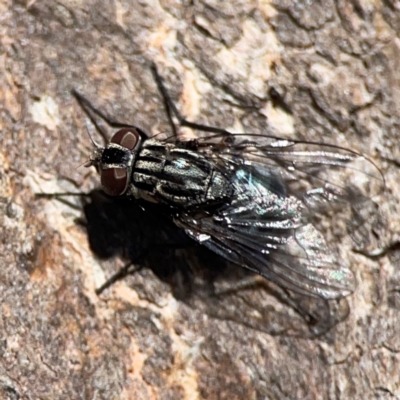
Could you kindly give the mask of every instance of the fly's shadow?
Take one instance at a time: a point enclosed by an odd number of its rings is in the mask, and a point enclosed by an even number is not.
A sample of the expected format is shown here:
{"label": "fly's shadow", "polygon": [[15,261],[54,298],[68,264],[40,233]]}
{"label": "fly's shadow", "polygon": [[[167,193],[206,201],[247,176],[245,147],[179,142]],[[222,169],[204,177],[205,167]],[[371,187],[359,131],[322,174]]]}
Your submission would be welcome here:
{"label": "fly's shadow", "polygon": [[[99,295],[115,282],[135,272],[144,267],[150,268],[157,277],[170,285],[175,297],[182,300],[189,297],[192,292],[196,277],[206,284],[211,282],[225,270],[227,263],[223,258],[204,248],[186,235],[184,231],[178,228],[158,206],[122,197],[110,197],[100,190],[93,190],[84,200],[83,209],[85,217],[83,222],[86,227],[90,248],[99,259],[108,259],[118,255],[129,262],[96,291]],[[196,265],[207,265],[207,268],[196,269]]]}
{"label": "fly's shadow", "polygon": [[[115,282],[146,267],[152,270],[157,277],[169,284],[175,297],[190,304],[198,309],[202,309],[212,317],[233,321],[270,334],[298,334],[305,336],[321,335],[333,326],[347,317],[348,308],[346,299],[328,301],[321,298],[295,294],[263,279],[244,269],[233,264],[192,239],[181,229],[174,224],[171,210],[165,206],[137,200],[130,196],[111,197],[99,190],[95,190],[82,197],[84,216],[83,222],[87,230],[90,246],[95,255],[104,260],[118,255],[129,262],[96,291],[100,294]],[[190,122],[183,118],[172,101],[154,64],[151,69],[161,94],[174,137],[178,136],[178,127],[183,126],[208,133],[221,135],[229,142],[231,134],[223,129]],[[107,128],[140,128],[113,120],[96,108],[80,93],[73,91],[74,96],[104,141],[108,142]],[[290,307],[281,307],[276,303],[289,305]],[[174,124],[174,116],[178,123]]]}
{"label": "fly's shadow", "polygon": [[[96,291],[99,295],[117,281],[128,277],[127,283],[135,290],[135,281],[128,278],[143,268],[150,269],[161,281],[168,284],[175,298],[185,303],[192,309],[203,312],[213,318],[236,323],[273,335],[297,335],[302,337],[319,336],[347,317],[349,310],[347,300],[331,301],[289,293],[268,281],[238,266],[234,265],[190,238],[172,222],[167,213],[160,209],[159,205],[144,203],[124,197],[110,197],[100,190],[94,190],[82,198],[84,218],[80,221],[86,229],[91,250],[100,259],[107,260],[114,257],[119,257],[128,261],[126,265],[110,278]],[[154,294],[150,288],[148,294],[144,288],[143,297],[151,298]]]}

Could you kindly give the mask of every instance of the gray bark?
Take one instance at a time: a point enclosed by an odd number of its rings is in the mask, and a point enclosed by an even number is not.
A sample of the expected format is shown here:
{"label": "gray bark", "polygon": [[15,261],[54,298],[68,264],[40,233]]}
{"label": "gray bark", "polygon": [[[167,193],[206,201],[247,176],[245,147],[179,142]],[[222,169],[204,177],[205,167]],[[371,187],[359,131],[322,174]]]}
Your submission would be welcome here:
{"label": "gray bark", "polygon": [[[400,3],[393,1],[226,1],[109,1],[35,0],[0,3],[0,397],[6,399],[349,399],[400,398],[400,253],[397,244],[399,228],[400,90]],[[138,125],[151,134],[171,131],[157,89],[147,65],[149,61],[155,61],[180,109],[189,119],[216,126],[338,144],[369,155],[384,172],[388,189],[377,198],[384,223],[377,233],[377,246],[389,250],[373,258],[354,253],[344,238],[341,250],[356,276],[358,288],[345,302],[349,316],[317,338],[304,320],[268,288],[260,287],[215,298],[212,294],[193,295],[189,301],[174,298],[171,288],[146,268],[114,286],[98,297],[94,290],[124,263],[121,259],[99,260],[90,249],[85,229],[75,220],[83,215],[78,201],[73,199],[76,209],[55,200],[35,198],[36,192],[87,191],[99,185],[96,172],[77,167],[86,161],[92,147],[86,133],[84,114],[70,93],[75,87],[100,109],[117,120]]]}

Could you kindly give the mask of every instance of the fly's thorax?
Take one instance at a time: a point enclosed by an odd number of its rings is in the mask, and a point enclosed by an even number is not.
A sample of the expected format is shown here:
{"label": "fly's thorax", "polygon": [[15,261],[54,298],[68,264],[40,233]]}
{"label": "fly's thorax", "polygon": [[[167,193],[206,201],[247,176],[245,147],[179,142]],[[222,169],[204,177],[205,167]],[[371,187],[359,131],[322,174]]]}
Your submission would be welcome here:
{"label": "fly's thorax", "polygon": [[187,208],[195,206],[205,206],[223,204],[231,198],[233,190],[228,177],[218,170],[214,162],[198,152],[188,149],[184,142],[166,143],[151,139],[147,139],[137,155],[133,169],[129,193],[136,197],[155,202],[162,203],[181,208]]}

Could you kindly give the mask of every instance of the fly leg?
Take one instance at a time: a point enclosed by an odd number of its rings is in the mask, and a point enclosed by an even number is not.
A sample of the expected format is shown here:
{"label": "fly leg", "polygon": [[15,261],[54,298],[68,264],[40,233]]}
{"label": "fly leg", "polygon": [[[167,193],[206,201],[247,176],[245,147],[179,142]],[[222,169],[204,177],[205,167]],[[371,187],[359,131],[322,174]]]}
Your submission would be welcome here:
{"label": "fly leg", "polygon": [[116,128],[133,128],[140,131],[142,133],[147,137],[147,135],[139,128],[133,125],[116,121],[110,118],[91,104],[91,102],[78,92],[74,88],[71,92],[73,96],[74,96],[78,103],[95,127],[97,131],[102,137],[105,143],[108,143],[109,137],[102,123],[105,122],[109,127]]}
{"label": "fly leg", "polygon": [[[122,280],[129,275],[133,274],[143,269],[147,257],[152,253],[157,253],[158,251],[187,249],[189,247],[195,246],[198,244],[180,244],[166,243],[164,244],[151,244],[148,248],[144,249],[141,253],[126,264],[114,274],[103,284],[96,290],[96,294],[99,295],[105,290],[111,286],[118,281]],[[187,265],[183,268],[179,269],[179,265],[176,267],[177,271],[184,272],[188,275],[191,272],[189,266]],[[149,269],[151,269],[157,276],[157,268],[153,265],[149,265]],[[171,282],[167,282],[172,286],[173,286]]]}
{"label": "fly leg", "polygon": [[[306,315],[306,311],[304,310],[295,303],[287,290],[283,289],[271,282],[266,280],[258,274],[254,274],[240,279],[240,280],[233,283],[229,283],[229,286],[222,287],[214,291],[217,296],[232,294],[247,290],[253,289],[260,286],[264,288],[281,302],[285,303],[291,307],[308,322],[311,323],[313,319]],[[276,289],[278,288],[282,289],[283,293]]]}
{"label": "fly leg", "polygon": [[229,131],[219,128],[191,122],[185,119],[180,113],[170,96],[157,69],[156,65],[153,62],[150,67],[158,88],[162,96],[168,119],[170,123],[175,136],[178,136],[176,127],[173,121],[173,116],[175,116],[178,121],[179,126],[186,127],[196,130],[207,132],[214,133],[221,135],[221,134],[228,137],[232,135]]}
{"label": "fly leg", "polygon": [[135,273],[139,271],[143,268],[143,265],[137,265],[136,263],[148,253],[148,250],[138,256],[136,261],[131,261],[126,264],[118,271],[105,281],[99,288],[94,291],[98,296],[102,294],[106,289],[110,287],[118,281],[123,279],[127,276]]}
{"label": "fly leg", "polygon": [[71,197],[69,196],[78,197],[86,197],[91,196],[87,193],[81,192],[54,192],[52,193],[35,193],[35,197],[38,198],[44,198],[49,199],[54,198],[66,205],[72,208],[72,209],[79,210],[81,209],[81,207],[63,198],[66,197]]}
{"label": "fly leg", "polygon": [[[287,290],[266,280],[258,275],[251,275],[227,286],[218,288],[215,293],[218,297],[235,293],[236,294],[246,290],[253,289],[260,286],[264,288],[282,303],[286,304],[296,312],[307,324],[314,336],[319,336],[323,334],[340,321],[332,316],[331,304],[327,300],[308,296],[297,296]],[[322,310],[323,315],[318,315],[320,311]]]}

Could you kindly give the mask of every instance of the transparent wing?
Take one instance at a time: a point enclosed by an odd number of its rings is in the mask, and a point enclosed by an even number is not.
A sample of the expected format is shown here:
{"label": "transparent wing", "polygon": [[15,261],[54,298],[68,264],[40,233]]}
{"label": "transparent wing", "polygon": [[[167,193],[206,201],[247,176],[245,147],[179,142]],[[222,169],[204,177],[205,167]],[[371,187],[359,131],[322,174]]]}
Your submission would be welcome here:
{"label": "transparent wing", "polygon": [[[236,134],[228,136],[216,135],[206,138],[199,139],[199,149],[223,169],[233,164],[237,167],[242,166],[252,166],[261,170],[266,170],[284,184],[286,196],[293,196],[300,200],[308,209],[310,223],[314,219],[328,216],[332,218],[339,212],[348,214],[342,219],[347,220],[347,229],[357,248],[361,249],[370,246],[371,234],[371,227],[377,223],[377,205],[373,202],[372,197],[382,192],[385,185],[384,178],[381,171],[371,160],[360,154],[342,147],[318,143],[292,140],[283,140],[279,138],[269,136]],[[281,187],[275,188],[271,187],[272,191],[282,191]]]}
{"label": "transparent wing", "polygon": [[302,197],[307,204],[313,204],[324,199],[328,202],[337,201],[347,201],[352,202],[363,201],[380,192],[384,187],[384,178],[379,168],[370,160],[357,152],[338,146],[312,142],[281,139],[276,137],[253,134],[233,134],[228,136],[218,135],[198,139],[199,151],[207,153],[208,157],[223,165],[227,163],[234,163],[238,165],[249,165],[256,166],[266,169],[284,181],[289,193]]}
{"label": "transparent wing", "polygon": [[[347,206],[354,213],[372,201],[370,196],[377,193],[384,187],[383,178],[378,168],[363,156],[343,148],[315,143],[290,141],[255,135],[241,135],[223,136],[219,135],[198,140],[198,150],[206,154],[209,160],[229,177],[235,190],[233,201],[222,209],[210,214],[197,210],[195,215],[188,211],[180,213],[175,222],[193,238],[217,253],[238,264],[256,272],[282,286],[300,293],[315,295],[327,299],[342,297],[352,292],[354,288],[354,280],[351,271],[339,261],[335,251],[328,246],[316,220],[316,215],[325,216]],[[356,226],[352,227],[353,232],[359,230],[365,222],[360,214]]]}

